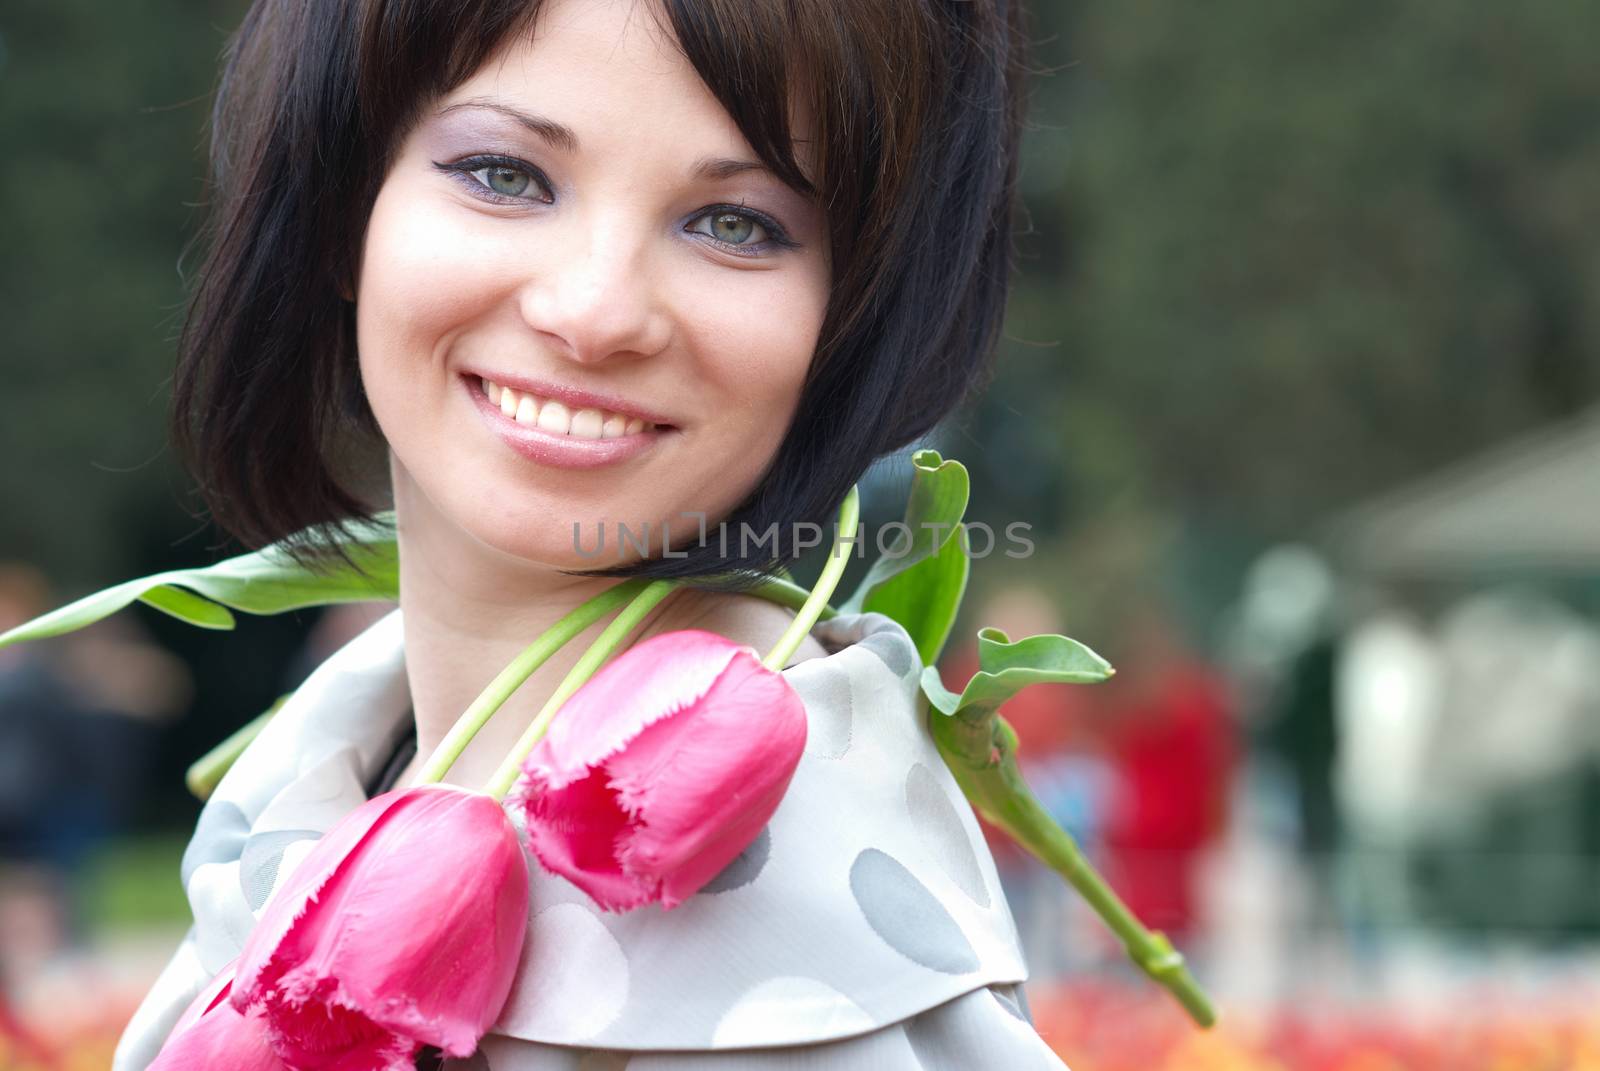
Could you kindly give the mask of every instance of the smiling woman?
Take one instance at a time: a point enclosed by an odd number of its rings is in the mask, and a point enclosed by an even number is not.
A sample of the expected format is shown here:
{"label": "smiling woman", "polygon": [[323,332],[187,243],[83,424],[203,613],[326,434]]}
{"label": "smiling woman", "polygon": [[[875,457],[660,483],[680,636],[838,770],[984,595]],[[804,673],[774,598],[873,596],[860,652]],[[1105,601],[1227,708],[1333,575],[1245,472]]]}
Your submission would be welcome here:
{"label": "smiling woman", "polygon": [[[620,576],[700,579],[655,608],[640,602],[638,640],[691,626],[761,650],[805,708],[806,749],[775,812],[757,813],[741,783],[711,801],[760,831],[732,863],[667,913],[645,909],[614,918],[565,878],[530,864],[530,918],[514,989],[471,1066],[498,1068],[1060,1068],[1027,1020],[1015,930],[979,827],[927,728],[918,647],[901,625],[877,613],[840,613],[803,641],[789,611],[737,592],[791,557],[795,532],[830,520],[872,460],[914,441],[963,400],[988,357],[1004,309],[1023,66],[1020,10],[993,0],[256,0],[231,46],[214,113],[213,212],[175,377],[175,430],[218,522],[249,545],[283,542],[314,562],[318,541],[390,504],[396,513],[400,609],[325,663],[242,755],[208,802],[183,867],[197,925],[123,1038],[117,1069],[164,1066],[261,1012],[242,991],[219,1003],[243,940],[314,841],[379,792],[412,781],[482,690],[531,640],[617,592]],[[500,713],[438,768],[455,785],[497,784],[538,709],[560,710],[579,647],[570,644],[537,666]],[[688,517],[778,534],[776,543],[705,539],[667,555],[639,546],[601,570],[573,537],[582,528],[657,530]],[[251,1050],[264,1066],[333,1067],[336,1057],[274,1036]],[[301,1018],[356,998],[308,983],[273,997]],[[708,781],[681,753],[665,751],[650,777]],[[422,972],[472,970],[466,956]]]}

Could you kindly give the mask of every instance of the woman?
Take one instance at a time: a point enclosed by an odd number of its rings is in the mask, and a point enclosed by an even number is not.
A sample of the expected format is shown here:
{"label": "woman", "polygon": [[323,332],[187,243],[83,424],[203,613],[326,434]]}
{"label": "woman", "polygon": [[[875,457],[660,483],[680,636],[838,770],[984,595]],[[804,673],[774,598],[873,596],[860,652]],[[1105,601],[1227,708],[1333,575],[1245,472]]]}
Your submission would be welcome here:
{"label": "woman", "polygon": [[[253,916],[313,839],[368,794],[406,781],[488,679],[563,613],[627,575],[688,577],[767,568],[790,555],[799,523],[824,524],[872,460],[917,439],[962,399],[991,348],[1003,309],[1019,117],[1020,13],[1002,0],[450,0],[257,0],[230,50],[215,110],[213,239],[187,321],[175,391],[177,432],[218,521],[253,545],[362,518],[390,495],[398,518],[401,608],[324,664],[242,758],[207,806],[183,867],[197,925],[128,1029],[116,1067],[145,1067],[184,1006],[236,949]],[[603,917],[554,875],[536,873],[528,948],[511,1001],[471,1066],[520,1068],[1061,1067],[1024,1017],[1014,927],[972,816],[916,716],[917,652],[902,629],[878,615],[846,615],[819,627],[785,672],[808,707],[808,754],[769,829],[700,896],[674,910]],[[634,639],[693,626],[767,650],[791,614],[724,587],[674,593]],[[546,664],[462,754],[447,780],[481,785],[583,648],[576,643]]]}

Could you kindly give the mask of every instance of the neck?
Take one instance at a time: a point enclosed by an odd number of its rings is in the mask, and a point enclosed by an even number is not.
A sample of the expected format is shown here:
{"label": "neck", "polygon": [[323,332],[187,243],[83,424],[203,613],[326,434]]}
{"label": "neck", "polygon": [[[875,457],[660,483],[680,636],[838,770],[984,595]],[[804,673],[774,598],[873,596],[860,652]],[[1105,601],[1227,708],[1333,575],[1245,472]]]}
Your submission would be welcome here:
{"label": "neck", "polygon": [[[508,555],[480,542],[444,517],[397,467],[395,491],[406,668],[416,722],[419,760],[428,756],[471,702],[512,658],[575,606],[619,582],[612,579],[569,576],[554,568]],[[606,622],[600,621],[555,654],[502,707],[472,741],[445,779],[450,783],[480,786]]]}

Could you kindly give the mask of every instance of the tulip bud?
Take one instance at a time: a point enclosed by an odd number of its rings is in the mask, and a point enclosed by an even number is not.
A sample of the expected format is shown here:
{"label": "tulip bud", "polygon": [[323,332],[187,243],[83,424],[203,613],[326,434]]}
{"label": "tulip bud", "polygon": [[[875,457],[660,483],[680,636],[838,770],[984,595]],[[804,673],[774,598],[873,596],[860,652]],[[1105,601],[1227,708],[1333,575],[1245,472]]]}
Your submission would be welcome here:
{"label": "tulip bud", "polygon": [[804,704],[781,674],[765,668],[753,650],[706,631],[687,630],[659,635],[637,645],[603,668],[568,700],[549,731],[523,763],[524,782],[516,801],[524,809],[530,848],[546,868],[569,879],[605,909],[622,912],[655,900],[668,910],[693,894],[725,868],[755,838],[777,808],[799,762],[808,730]]}
{"label": "tulip bud", "polygon": [[295,1071],[339,1067],[411,1071],[418,1050],[430,1044],[457,1058],[470,1055],[499,1014],[513,981],[527,925],[528,873],[514,827],[498,802],[487,795],[444,785],[422,785],[379,795],[349,814],[319,842],[268,906],[244,946],[230,1000],[238,1011],[260,1009],[273,1050]]}

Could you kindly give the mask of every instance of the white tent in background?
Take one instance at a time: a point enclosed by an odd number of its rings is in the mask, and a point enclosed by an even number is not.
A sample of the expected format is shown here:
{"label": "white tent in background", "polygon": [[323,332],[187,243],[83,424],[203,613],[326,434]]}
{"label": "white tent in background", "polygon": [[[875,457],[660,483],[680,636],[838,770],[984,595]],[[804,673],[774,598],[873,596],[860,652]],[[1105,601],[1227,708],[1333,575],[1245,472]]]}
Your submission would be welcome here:
{"label": "white tent in background", "polygon": [[1535,433],[1358,506],[1338,517],[1328,531],[1328,545],[1342,564],[1353,571],[1388,576],[1430,576],[1518,569],[1600,572],[1600,411],[1599,407],[1566,424]]}

